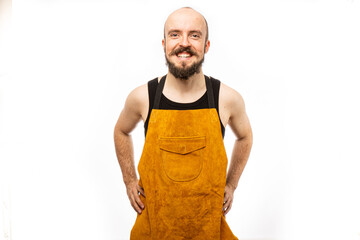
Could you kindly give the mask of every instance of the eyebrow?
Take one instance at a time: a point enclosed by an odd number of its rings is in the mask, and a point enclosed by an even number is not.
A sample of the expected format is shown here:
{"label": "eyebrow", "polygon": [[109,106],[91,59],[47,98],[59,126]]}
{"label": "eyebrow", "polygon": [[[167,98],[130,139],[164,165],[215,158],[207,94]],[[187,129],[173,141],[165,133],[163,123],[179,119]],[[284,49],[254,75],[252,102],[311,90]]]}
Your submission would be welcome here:
{"label": "eyebrow", "polygon": [[174,30],[170,30],[169,29],[168,34],[175,32],[180,32],[180,30],[172,29]]}
{"label": "eyebrow", "polygon": [[202,32],[198,30],[192,30],[194,31],[190,31],[190,33],[196,33],[200,35],[201,36],[202,36]]}
{"label": "eyebrow", "polygon": [[[188,32],[192,33],[196,33],[202,36],[202,32],[199,30],[192,30]],[[168,33],[168,34],[176,32],[174,33],[177,33],[181,32],[181,30],[175,29],[174,29],[173,30],[169,30]]]}

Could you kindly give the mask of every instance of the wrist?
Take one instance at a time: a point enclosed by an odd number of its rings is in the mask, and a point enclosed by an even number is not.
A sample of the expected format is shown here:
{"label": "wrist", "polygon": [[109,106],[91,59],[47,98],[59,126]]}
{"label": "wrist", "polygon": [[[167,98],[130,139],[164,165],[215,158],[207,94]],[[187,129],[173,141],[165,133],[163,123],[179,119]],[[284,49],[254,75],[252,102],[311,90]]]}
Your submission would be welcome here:
{"label": "wrist", "polygon": [[124,178],[124,184],[127,186],[129,186],[135,183],[137,184],[138,183],[138,179],[136,178],[130,178],[132,179],[127,179],[125,180]]}
{"label": "wrist", "polygon": [[233,191],[235,191],[236,187],[234,184],[228,182],[227,184],[226,182],[226,186],[232,190]]}

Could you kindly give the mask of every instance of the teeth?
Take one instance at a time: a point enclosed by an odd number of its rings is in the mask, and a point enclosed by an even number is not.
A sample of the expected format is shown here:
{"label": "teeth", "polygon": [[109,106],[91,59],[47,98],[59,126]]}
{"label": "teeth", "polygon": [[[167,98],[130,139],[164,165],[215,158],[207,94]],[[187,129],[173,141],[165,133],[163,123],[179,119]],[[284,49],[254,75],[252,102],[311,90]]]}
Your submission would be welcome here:
{"label": "teeth", "polygon": [[178,57],[183,58],[187,58],[191,56],[188,54],[179,54]]}

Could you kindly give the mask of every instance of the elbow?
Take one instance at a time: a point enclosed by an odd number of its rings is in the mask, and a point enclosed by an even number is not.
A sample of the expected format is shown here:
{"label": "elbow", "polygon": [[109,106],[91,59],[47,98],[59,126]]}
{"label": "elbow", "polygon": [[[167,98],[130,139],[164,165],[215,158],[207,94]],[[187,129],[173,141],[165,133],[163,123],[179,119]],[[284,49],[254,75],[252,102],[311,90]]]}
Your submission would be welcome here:
{"label": "elbow", "polygon": [[247,133],[237,138],[237,141],[240,142],[246,143],[247,145],[251,147],[253,143],[253,134],[251,129],[250,129],[246,132]]}
{"label": "elbow", "polygon": [[114,128],[113,135],[115,141],[120,138],[123,137],[129,137],[130,135],[131,134],[124,132],[117,124]]}
{"label": "elbow", "polygon": [[113,131],[113,135],[114,139],[119,135],[120,131],[119,127],[116,125],[115,126]]}
{"label": "elbow", "polygon": [[248,136],[249,140],[249,143],[251,147],[253,143],[253,134],[251,128],[248,135],[250,136]]}

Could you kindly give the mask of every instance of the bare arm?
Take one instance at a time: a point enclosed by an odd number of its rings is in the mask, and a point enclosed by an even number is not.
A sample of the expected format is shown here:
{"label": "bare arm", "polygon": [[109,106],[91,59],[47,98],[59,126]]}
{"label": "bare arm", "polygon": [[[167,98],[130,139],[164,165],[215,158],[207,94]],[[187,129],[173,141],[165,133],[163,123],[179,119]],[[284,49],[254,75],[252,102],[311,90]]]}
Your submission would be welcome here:
{"label": "bare arm", "polygon": [[138,179],[136,173],[134,158],[132,138],[130,134],[144,115],[144,110],[147,106],[147,101],[144,101],[144,89],[147,97],[147,88],[143,85],[131,92],[127,98],[124,107],[114,128],[114,140],[116,153],[120,167],[122,172],[123,180],[126,186],[127,192],[132,207],[139,213],[141,213],[141,209],[143,209],[144,205],[140,199],[138,192],[145,196],[143,189],[138,184]]}
{"label": "bare arm", "polygon": [[245,109],[245,105],[243,99],[240,94],[235,91],[231,89],[224,89],[228,92],[227,97],[228,113],[229,119],[228,123],[235,135],[236,139],[233,150],[230,163],[229,170],[227,175],[224,202],[224,215],[226,215],[231,208],[232,203],[233,199],[233,194],[238,184],[241,175],[246,165],[247,161],[249,157],[253,139],[252,134],[251,126],[247,115]]}

